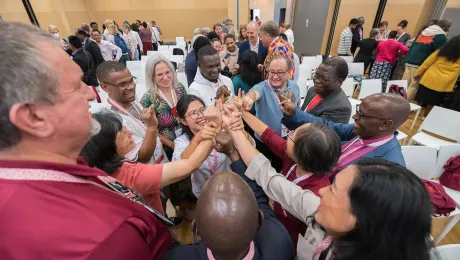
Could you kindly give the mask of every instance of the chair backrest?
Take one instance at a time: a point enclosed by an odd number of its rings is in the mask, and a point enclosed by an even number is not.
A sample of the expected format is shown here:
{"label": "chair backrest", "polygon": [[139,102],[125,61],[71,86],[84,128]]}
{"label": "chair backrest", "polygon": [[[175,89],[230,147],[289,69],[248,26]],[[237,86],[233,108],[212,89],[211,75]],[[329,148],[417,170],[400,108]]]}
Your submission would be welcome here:
{"label": "chair backrest", "polygon": [[177,75],[178,81],[186,88],[188,88],[188,83],[187,78],[185,72],[178,72]]}
{"label": "chair backrest", "polygon": [[141,61],[127,61],[126,64],[126,66],[130,71],[141,70]]}
{"label": "chair backrest", "polygon": [[450,158],[455,156],[460,155],[460,144],[454,144],[450,145],[443,145],[439,147],[437,163],[436,164],[434,173],[432,177],[433,178],[438,178],[443,174],[444,170],[443,166]]}
{"label": "chair backrest", "polygon": [[162,50],[164,51],[159,51],[159,53],[160,53],[164,56],[169,59],[170,57],[171,55],[172,57],[172,49],[171,51],[169,50]]}
{"label": "chair backrest", "polygon": [[436,247],[431,250],[430,256],[430,260],[457,260],[459,259],[460,251],[460,244],[448,244],[450,245],[445,245]]}
{"label": "chair backrest", "polygon": [[349,71],[348,76],[353,75],[353,76],[358,75],[364,75],[364,63],[348,63],[347,62]]}
{"label": "chair backrest", "polygon": [[348,78],[343,82],[341,87],[344,92],[345,93],[347,97],[353,97],[354,91],[354,82],[353,78]]}
{"label": "chair backrest", "polygon": [[182,42],[186,42],[185,41],[184,37],[176,37],[176,43]]}
{"label": "chair backrest", "polygon": [[387,82],[387,83],[386,93],[388,93],[391,85],[397,85],[407,90],[408,84],[407,80],[391,80]]}
{"label": "chair backrest", "polygon": [[[157,51],[147,51],[147,56],[154,56],[159,54],[159,52]],[[144,55],[140,57],[146,57]]]}
{"label": "chair backrest", "polygon": [[310,68],[310,72],[312,69],[316,69],[319,66],[317,61],[317,57],[315,56],[304,56],[302,62],[302,64],[300,64],[300,68],[305,67],[306,67]]}
{"label": "chair backrest", "polygon": [[382,91],[382,84],[381,79],[364,79],[366,80],[362,80],[361,88],[360,89],[360,93],[358,99],[361,100],[368,96],[378,93],[381,93]]}
{"label": "chair backrest", "polygon": [[173,55],[171,56],[170,57],[170,61],[172,62],[176,62],[178,64],[183,64],[184,62],[184,55]]}
{"label": "chair backrest", "polygon": [[351,98],[348,98],[349,102],[350,100],[351,107],[352,109],[350,118],[349,123],[349,124],[353,124],[354,122],[353,116],[356,114],[356,105],[360,104],[361,102],[362,101]]}
{"label": "chair backrest", "polygon": [[137,100],[141,100],[143,96],[147,91],[147,88],[145,84],[136,84],[136,96]]}
{"label": "chair backrest", "polygon": [[420,178],[427,179],[431,179],[433,175],[436,164],[437,158],[437,148],[425,146],[402,146],[402,152],[407,168]]}
{"label": "chair backrest", "polygon": [[158,51],[161,51],[159,52],[164,51],[169,51],[169,46],[167,45],[159,45],[158,47]]}
{"label": "chair backrest", "polygon": [[354,57],[352,56],[339,56],[342,58],[348,63],[353,63]]}
{"label": "chair backrest", "polygon": [[426,118],[420,126],[419,131],[424,130],[428,131],[437,135],[448,138],[454,140],[458,142],[460,141],[460,112],[436,106],[435,105]]}
{"label": "chair backrest", "polygon": [[323,56],[321,55],[316,55],[316,68],[323,63]]}

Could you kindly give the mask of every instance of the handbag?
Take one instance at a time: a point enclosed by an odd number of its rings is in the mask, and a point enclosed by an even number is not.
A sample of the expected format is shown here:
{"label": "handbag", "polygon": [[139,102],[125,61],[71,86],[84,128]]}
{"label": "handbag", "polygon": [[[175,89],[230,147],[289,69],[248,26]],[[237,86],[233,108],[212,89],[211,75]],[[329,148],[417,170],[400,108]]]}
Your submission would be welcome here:
{"label": "handbag", "polygon": [[445,170],[444,172],[441,176],[439,180],[442,185],[455,190],[460,191],[460,155],[451,158],[446,162],[444,166],[443,166]]}
{"label": "handbag", "polygon": [[432,215],[436,217],[441,216],[449,216],[451,212],[455,210],[456,206],[455,202],[445,191],[442,185],[428,180],[422,179],[423,184],[424,183],[425,187],[429,193],[432,206],[432,211],[433,211]]}

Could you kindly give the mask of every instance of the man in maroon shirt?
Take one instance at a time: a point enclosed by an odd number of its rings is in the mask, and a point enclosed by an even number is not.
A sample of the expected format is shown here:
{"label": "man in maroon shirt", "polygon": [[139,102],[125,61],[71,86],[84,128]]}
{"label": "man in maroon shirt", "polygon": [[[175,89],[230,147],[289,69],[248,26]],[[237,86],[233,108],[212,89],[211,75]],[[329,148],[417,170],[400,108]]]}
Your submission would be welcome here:
{"label": "man in maroon shirt", "polygon": [[[100,126],[92,121],[88,109],[88,102],[95,98],[93,91],[81,81],[82,71],[66,54],[57,40],[38,27],[24,24],[2,22],[0,26],[0,87],[3,93],[0,97],[0,230],[0,255],[2,260],[13,259],[161,259],[164,252],[172,247],[169,232],[160,218],[139,204],[107,188],[106,183],[114,184],[104,172],[89,167],[82,162],[77,161],[78,154],[90,137],[98,132]],[[134,195],[124,190],[124,194]]]}

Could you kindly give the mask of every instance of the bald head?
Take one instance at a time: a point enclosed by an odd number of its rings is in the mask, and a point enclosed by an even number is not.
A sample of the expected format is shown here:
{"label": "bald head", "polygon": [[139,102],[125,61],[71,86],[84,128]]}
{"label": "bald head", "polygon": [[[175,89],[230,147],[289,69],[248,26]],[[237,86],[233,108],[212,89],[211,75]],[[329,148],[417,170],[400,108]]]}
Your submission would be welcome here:
{"label": "bald head", "polygon": [[222,256],[233,256],[243,258],[261,223],[261,220],[256,200],[252,191],[243,179],[235,173],[229,172],[222,173],[217,173],[208,180],[201,193],[197,204],[196,215],[196,224],[200,235],[204,243],[212,252],[215,257]]}
{"label": "bald head", "polygon": [[259,26],[256,21],[252,21],[248,23],[247,28],[247,33],[248,39],[253,45],[257,44],[257,42],[259,39]]}
{"label": "bald head", "polygon": [[409,118],[410,114],[410,105],[408,101],[400,95],[387,93],[383,93],[381,94],[375,94],[368,97],[368,102],[372,103],[377,109],[381,110],[385,118],[389,118],[393,120],[394,124],[394,131],[398,128]]}

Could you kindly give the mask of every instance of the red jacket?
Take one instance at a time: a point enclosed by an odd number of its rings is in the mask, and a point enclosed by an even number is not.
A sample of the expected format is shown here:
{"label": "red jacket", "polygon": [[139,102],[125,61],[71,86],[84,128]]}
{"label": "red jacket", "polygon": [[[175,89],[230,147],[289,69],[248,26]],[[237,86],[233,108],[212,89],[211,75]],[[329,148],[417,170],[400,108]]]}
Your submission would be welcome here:
{"label": "red jacket", "polygon": [[394,40],[387,40],[379,43],[376,50],[376,57],[375,62],[388,62],[392,64],[394,64],[397,56],[404,55],[408,52],[408,48],[402,43]]}
{"label": "red jacket", "polygon": [[[286,151],[287,147],[287,141],[282,138],[272,129],[268,127],[261,136],[261,141],[269,147],[274,154],[283,160],[283,166],[282,173],[285,177],[289,171],[295,164],[295,163],[288,155]],[[302,221],[293,216],[288,212],[284,210],[278,202],[274,202],[274,209],[277,219],[287,228],[295,247],[297,246],[298,236],[299,234],[304,235],[307,228],[304,220]],[[316,175],[314,174],[308,178],[297,183],[303,190],[307,189],[312,191],[317,197],[319,189],[329,186],[330,182],[327,175]],[[292,182],[296,179],[295,171],[297,166],[295,166],[287,179]]]}
{"label": "red jacket", "polygon": [[19,259],[160,259],[165,252],[171,248],[171,239],[167,228],[158,217],[149,212],[142,206],[123,197],[107,189],[103,186],[91,184],[88,180],[96,181],[97,176],[107,176],[103,171],[80,164],[75,165],[27,161],[0,161],[0,247],[1,260]]}

